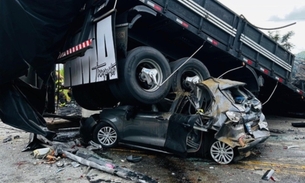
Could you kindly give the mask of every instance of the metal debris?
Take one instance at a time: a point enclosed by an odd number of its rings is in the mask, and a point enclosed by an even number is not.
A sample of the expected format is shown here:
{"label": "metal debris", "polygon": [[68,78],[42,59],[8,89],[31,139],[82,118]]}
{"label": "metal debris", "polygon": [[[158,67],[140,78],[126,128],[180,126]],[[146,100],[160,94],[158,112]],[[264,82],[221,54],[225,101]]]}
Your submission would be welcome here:
{"label": "metal debris", "polygon": [[75,168],[79,167],[81,165],[79,163],[75,162],[71,162],[71,165]]}
{"label": "metal debris", "polygon": [[102,150],[102,148],[103,150],[102,145],[98,144],[91,140],[89,142],[90,145],[86,147],[88,150]]}
{"label": "metal debris", "polygon": [[273,177],[271,176],[273,175],[275,171],[272,169],[268,170],[267,170],[263,176],[262,179],[268,181],[271,179],[271,180],[275,181]]}
{"label": "metal debris", "polygon": [[297,148],[301,147],[298,145],[292,145],[290,146],[284,146],[284,149]]}
{"label": "metal debris", "polygon": [[125,168],[122,168],[113,164],[109,162],[105,162],[105,164],[104,165],[100,165],[94,162],[75,155],[69,152],[63,150],[62,152],[64,153],[66,157],[70,159],[78,162],[89,167],[95,168],[104,172],[112,174],[125,179],[128,180],[132,180],[137,182],[157,183],[157,181],[147,176],[140,173],[135,172]]}
{"label": "metal debris", "polygon": [[131,155],[126,157],[127,161],[132,162],[134,163],[139,162],[143,159],[142,158],[141,156],[135,156]]}
{"label": "metal debris", "polygon": [[33,158],[42,159],[44,158],[48,156],[46,155],[48,155],[52,152],[51,148],[39,148],[41,149],[37,149],[32,152],[32,155],[35,157]]}
{"label": "metal debris", "polygon": [[8,142],[12,140],[12,136],[10,134],[7,138],[3,139],[3,143],[4,143]]}

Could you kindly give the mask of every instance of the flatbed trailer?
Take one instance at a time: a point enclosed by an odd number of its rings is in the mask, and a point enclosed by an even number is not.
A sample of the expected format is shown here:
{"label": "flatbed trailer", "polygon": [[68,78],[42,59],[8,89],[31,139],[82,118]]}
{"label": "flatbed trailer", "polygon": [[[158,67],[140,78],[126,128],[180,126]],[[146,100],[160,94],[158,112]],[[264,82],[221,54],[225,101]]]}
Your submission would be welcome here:
{"label": "flatbed trailer", "polygon": [[[129,51],[140,46],[148,46],[154,48],[166,57],[167,62],[171,63],[182,58],[188,58],[197,50],[193,56],[204,64],[211,76],[217,77],[230,70],[234,70],[220,77],[246,82],[248,90],[258,94],[262,92],[260,88],[264,85],[263,80],[271,80],[283,85],[301,96],[305,95],[303,90],[292,84],[292,73],[294,58],[293,54],[281,46],[249,22],[243,17],[238,15],[227,7],[216,0],[118,0],[114,1],[102,1],[91,13],[89,17],[83,18],[83,23],[77,25],[78,34],[71,34],[71,40],[67,42],[57,63],[65,63],[65,85],[75,87],[75,94],[83,96],[86,90],[97,90],[87,85],[91,83],[106,82],[113,80],[120,80],[120,74],[115,73],[110,76],[109,68],[117,69],[121,64],[117,62],[126,57]],[[105,58],[112,60],[112,67],[97,56],[107,54],[102,50],[107,49],[110,54]],[[109,69],[100,70],[99,74],[107,70],[108,77],[103,75],[104,79],[98,79],[98,69],[104,67]],[[75,45],[82,45],[86,42],[88,46],[76,51]],[[111,16],[111,23],[107,26],[103,21]],[[110,47],[107,39],[102,37],[113,37]],[[118,86],[114,93],[123,88]],[[92,65],[95,65],[96,72],[93,72]],[[84,84],[88,87],[77,87]],[[96,93],[88,95],[96,97]],[[102,48],[96,48],[103,44]],[[96,51],[86,51],[91,49]],[[98,87],[108,87],[102,85]]]}

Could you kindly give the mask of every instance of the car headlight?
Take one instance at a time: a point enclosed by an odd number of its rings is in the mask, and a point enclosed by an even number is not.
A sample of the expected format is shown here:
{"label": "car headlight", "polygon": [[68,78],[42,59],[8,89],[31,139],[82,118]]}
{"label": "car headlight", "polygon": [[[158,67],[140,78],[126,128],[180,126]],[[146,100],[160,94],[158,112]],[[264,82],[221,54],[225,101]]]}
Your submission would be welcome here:
{"label": "car headlight", "polygon": [[259,104],[254,106],[254,109],[259,110],[263,109],[262,108],[262,104],[260,102]]}
{"label": "car headlight", "polygon": [[262,110],[262,106],[261,102],[257,99],[255,99],[252,104],[254,110],[257,111],[261,111]]}
{"label": "car headlight", "polygon": [[228,111],[227,110],[226,115],[231,121],[235,122],[239,122],[242,117],[242,114],[238,112]]}

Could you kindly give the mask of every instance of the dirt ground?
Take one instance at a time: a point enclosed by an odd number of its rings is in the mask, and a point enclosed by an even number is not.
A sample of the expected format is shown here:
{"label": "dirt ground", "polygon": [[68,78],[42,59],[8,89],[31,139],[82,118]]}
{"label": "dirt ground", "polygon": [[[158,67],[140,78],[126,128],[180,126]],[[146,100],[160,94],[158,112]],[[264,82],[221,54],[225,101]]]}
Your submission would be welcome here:
{"label": "dirt ground", "polygon": [[[301,122],[305,121],[304,119],[293,118],[274,116],[266,116],[271,132],[271,137],[265,142],[257,147],[257,153],[236,163],[228,165],[219,165],[207,159],[195,158],[190,157],[185,159],[182,159],[171,155],[121,147],[97,152],[102,157],[110,160],[115,164],[121,167],[150,176],[158,182],[165,183],[174,183],[179,182],[183,183],[218,182],[267,182],[261,178],[266,171],[271,169],[275,171],[272,177],[277,182],[305,182],[305,167],[303,162],[305,162],[305,128],[298,128],[291,126],[291,122]],[[114,175],[81,165],[77,167],[73,166],[72,160],[65,158],[59,160],[53,164],[49,164],[44,160],[34,158],[30,151],[22,152],[29,140],[29,133],[27,133],[6,125],[0,122],[0,154],[1,158],[0,175],[0,182],[7,183],[16,182],[59,183],[64,182],[95,183],[99,182],[118,183],[138,182],[136,181],[130,181]],[[143,159],[137,163],[127,162],[126,157],[130,155],[139,156]]]}

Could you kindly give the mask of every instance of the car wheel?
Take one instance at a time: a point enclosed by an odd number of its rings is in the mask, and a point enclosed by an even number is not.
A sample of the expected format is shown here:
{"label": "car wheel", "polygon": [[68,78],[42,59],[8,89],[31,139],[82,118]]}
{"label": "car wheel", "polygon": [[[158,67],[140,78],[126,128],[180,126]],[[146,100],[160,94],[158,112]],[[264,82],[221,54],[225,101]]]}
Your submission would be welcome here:
{"label": "car wheel", "polygon": [[122,98],[120,96],[124,96],[123,101],[122,102],[131,104],[136,103],[154,104],[162,100],[168,93],[170,89],[170,82],[166,82],[161,86],[162,83],[171,73],[170,67],[168,62],[164,56],[157,50],[151,47],[141,46],[129,51],[127,57],[124,59],[119,60],[118,68],[119,70],[119,78],[118,82],[119,88],[117,89],[121,94],[118,98]]}
{"label": "car wheel", "polygon": [[76,102],[82,107],[89,110],[99,110],[105,107],[111,107],[115,106],[118,102],[118,101],[113,95],[110,90],[108,85],[105,83],[100,83],[94,83],[83,85],[76,86],[72,87],[72,94]]}
{"label": "car wheel", "polygon": [[200,61],[194,58],[192,58],[182,66],[180,66],[189,58],[182,58],[178,60],[170,63],[170,66],[173,73],[176,69],[178,69],[172,78],[172,87],[173,91],[177,91],[181,90],[186,91],[191,91],[190,87],[186,81],[191,81],[197,83],[211,76],[208,70],[204,64]]}
{"label": "car wheel", "polygon": [[97,143],[101,144],[104,147],[108,148],[116,146],[118,142],[118,133],[116,129],[107,123],[103,122],[100,122],[95,128],[93,132],[93,140]]}
{"label": "car wheel", "polygon": [[223,142],[217,140],[211,145],[210,150],[210,154],[213,160],[218,163],[221,164],[228,164],[232,162],[234,158],[234,149],[227,144]]}

